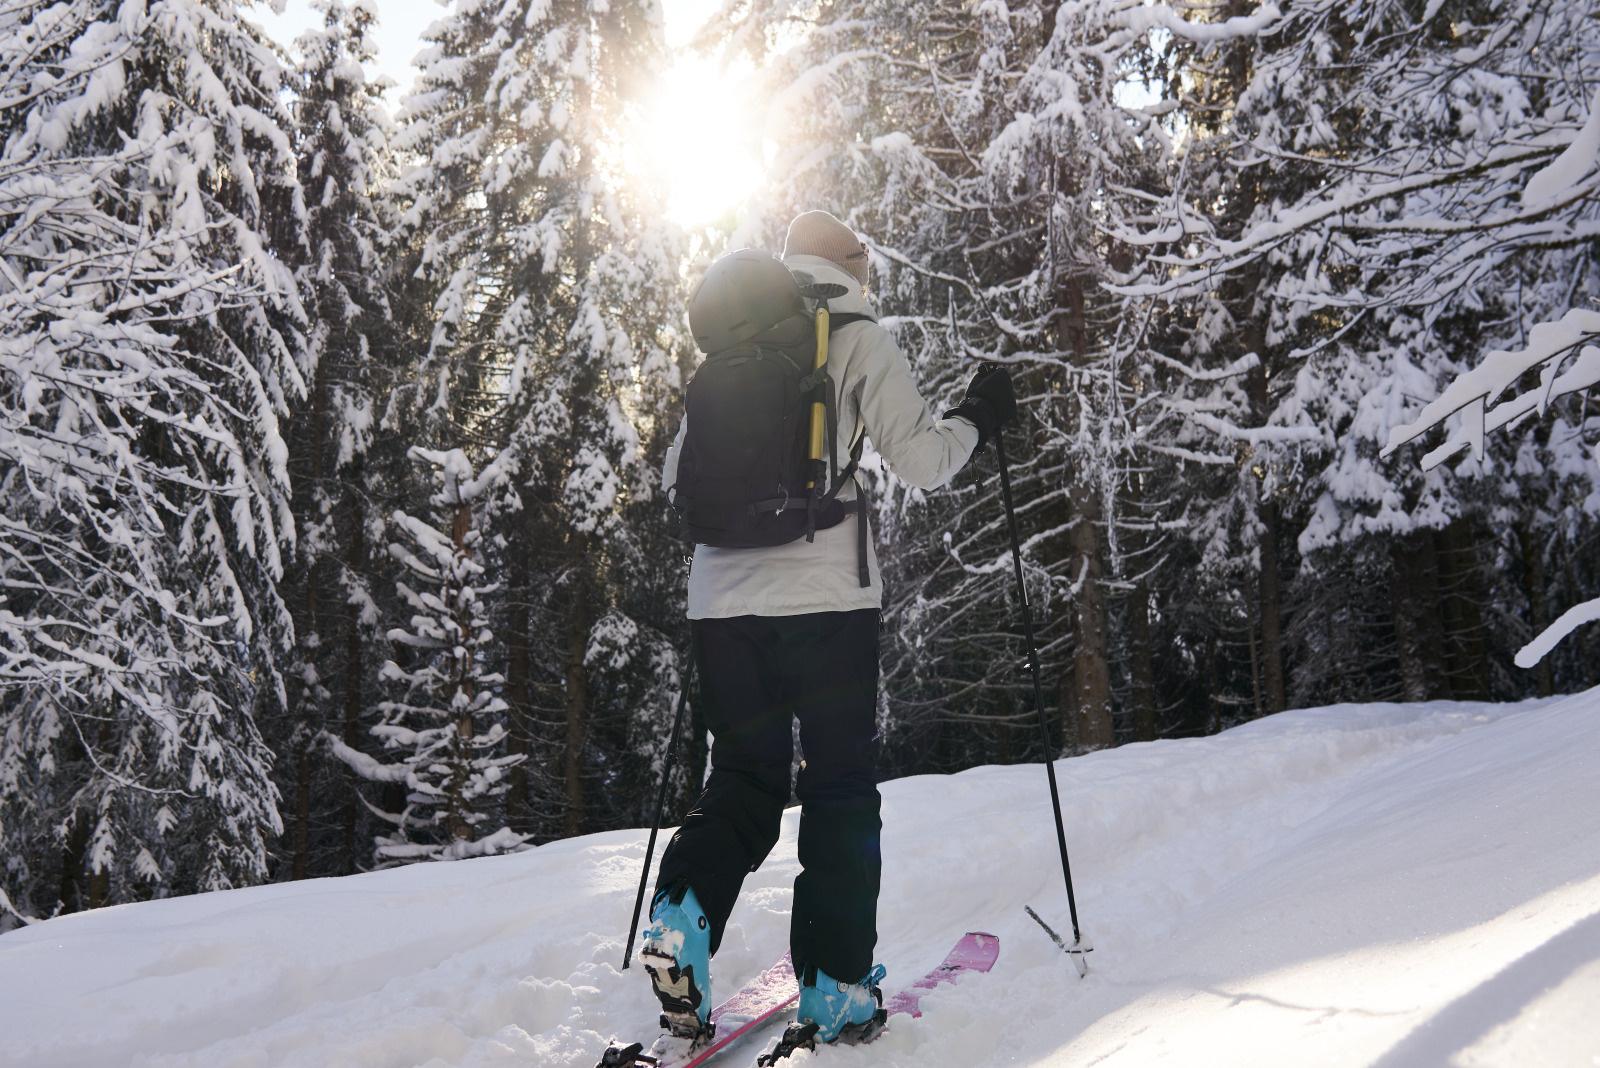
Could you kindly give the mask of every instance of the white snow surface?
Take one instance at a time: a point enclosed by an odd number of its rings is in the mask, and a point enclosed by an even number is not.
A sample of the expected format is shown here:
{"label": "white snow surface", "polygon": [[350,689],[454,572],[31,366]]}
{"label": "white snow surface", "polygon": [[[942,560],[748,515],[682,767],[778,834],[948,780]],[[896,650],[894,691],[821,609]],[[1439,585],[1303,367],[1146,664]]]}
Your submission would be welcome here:
{"label": "white snow surface", "polygon": [[[1097,946],[1084,980],[1022,912],[1029,902],[1064,930],[1067,919],[1043,772],[1038,766],[996,767],[885,784],[884,888],[879,952],[892,990],[924,973],[965,929],[991,930],[1004,940],[997,969],[927,997],[920,1021],[900,1021],[873,1046],[796,1056],[796,1066],[1171,1065],[1596,1066],[1600,1059],[1600,695],[1597,691],[1516,705],[1433,704],[1346,706],[1281,714],[1210,738],[1131,745],[1059,763],[1084,930]],[[60,918],[0,936],[1,1064],[22,1066],[295,1066],[505,1065],[590,1068],[610,1036],[652,1036],[655,1008],[642,970],[617,971],[645,835],[630,830],[561,842],[524,853],[111,908]],[[798,813],[790,810],[775,855],[749,881],[715,965],[719,996],[753,976],[785,949]],[[753,1043],[722,1063],[752,1064]]]}

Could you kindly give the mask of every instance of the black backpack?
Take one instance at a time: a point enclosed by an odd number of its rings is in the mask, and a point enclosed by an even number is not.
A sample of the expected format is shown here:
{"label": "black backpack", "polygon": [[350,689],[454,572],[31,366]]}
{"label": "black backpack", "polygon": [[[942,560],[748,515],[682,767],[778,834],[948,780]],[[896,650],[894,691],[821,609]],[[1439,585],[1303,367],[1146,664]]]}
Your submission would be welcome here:
{"label": "black backpack", "polygon": [[[687,388],[687,427],[669,500],[679,515],[685,537],[693,543],[724,548],[757,548],[786,544],[839,524],[864,502],[838,500],[838,492],[853,479],[861,456],[862,434],[858,429],[843,467],[838,466],[837,398],[826,368],[816,368],[816,316],[800,302],[801,310],[745,339],[716,335],[690,312],[702,347],[726,346],[709,353]],[[824,460],[814,464],[809,457],[812,405],[824,405]],[[869,585],[865,547],[866,525],[864,512],[857,537],[861,586]],[[853,323],[874,320],[864,314],[838,313],[829,316],[829,334]],[[735,300],[732,311],[718,309],[722,319],[746,314]]]}

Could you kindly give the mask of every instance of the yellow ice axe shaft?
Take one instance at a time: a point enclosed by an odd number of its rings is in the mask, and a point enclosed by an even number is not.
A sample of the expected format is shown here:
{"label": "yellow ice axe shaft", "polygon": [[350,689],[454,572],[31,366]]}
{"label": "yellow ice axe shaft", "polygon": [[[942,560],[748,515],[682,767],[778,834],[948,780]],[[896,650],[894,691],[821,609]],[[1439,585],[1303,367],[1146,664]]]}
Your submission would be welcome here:
{"label": "yellow ice axe shaft", "polygon": [[[825,403],[819,401],[812,403],[810,430],[809,458],[813,463],[813,471],[818,470],[817,466],[823,459],[825,432]],[[816,336],[814,368],[820,371],[826,368],[828,359],[830,314],[825,304],[817,310],[815,318]],[[807,482],[808,489],[816,487],[816,479]]]}

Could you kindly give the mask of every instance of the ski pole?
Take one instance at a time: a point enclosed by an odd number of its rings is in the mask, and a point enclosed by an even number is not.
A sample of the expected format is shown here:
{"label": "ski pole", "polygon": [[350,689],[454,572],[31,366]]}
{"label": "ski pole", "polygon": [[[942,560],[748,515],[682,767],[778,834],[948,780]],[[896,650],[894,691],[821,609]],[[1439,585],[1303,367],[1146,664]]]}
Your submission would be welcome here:
{"label": "ski pole", "polygon": [[637,932],[644,902],[659,829],[662,819],[679,735],[687,702],[689,687],[689,674],[687,670],[681,687],[673,725],[664,759],[657,799],[631,922],[625,941],[625,953],[621,968],[624,972],[630,966],[634,937]]}
{"label": "ski pole", "polygon": [[1083,954],[1093,949],[1083,941],[1079,924],[1061,807],[1058,783],[1051,754],[1053,743],[1044,707],[1038,652],[1021,562],[1020,544],[1002,430],[997,428],[994,437],[1015,574],[1019,595],[1024,632],[1029,653],[1034,697],[1049,784],[1057,838],[1074,936],[1073,947],[1062,947],[1072,958],[1081,978],[1088,971]]}

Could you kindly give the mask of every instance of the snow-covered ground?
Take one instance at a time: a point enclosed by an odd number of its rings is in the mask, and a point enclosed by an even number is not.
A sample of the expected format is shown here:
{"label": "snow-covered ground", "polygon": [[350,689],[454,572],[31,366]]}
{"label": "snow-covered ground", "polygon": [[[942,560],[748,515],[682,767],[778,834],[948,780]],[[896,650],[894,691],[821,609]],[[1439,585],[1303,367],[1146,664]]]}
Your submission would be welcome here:
{"label": "snow-covered ground", "polygon": [[[1026,902],[1067,926],[1043,771],[1023,765],[886,784],[885,883],[880,948],[892,988],[923,973],[964,929],[991,930],[1004,940],[997,969],[927,999],[922,1020],[899,1023],[874,1046],[821,1052],[813,1063],[846,1066],[1115,1065],[1600,1066],[1600,689],[1574,697],[1515,705],[1350,706],[1289,713],[1209,738],[1128,746],[1059,764],[1082,917],[1097,948],[1084,981],[1022,911]],[[645,835],[622,831],[560,843],[520,855],[200,896],[70,916],[0,936],[0,1063],[19,1066],[526,1065],[589,1068],[612,1035],[649,1037],[656,1012],[642,972],[617,970]],[[790,812],[775,857],[751,879],[716,964],[719,994],[758,971],[785,947],[797,812]],[[751,1064],[753,1044],[729,1053],[727,1064]]]}

